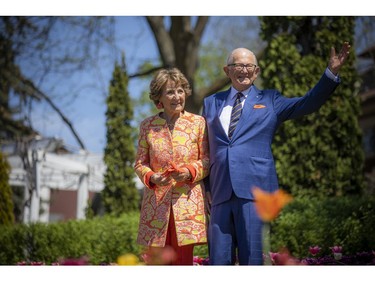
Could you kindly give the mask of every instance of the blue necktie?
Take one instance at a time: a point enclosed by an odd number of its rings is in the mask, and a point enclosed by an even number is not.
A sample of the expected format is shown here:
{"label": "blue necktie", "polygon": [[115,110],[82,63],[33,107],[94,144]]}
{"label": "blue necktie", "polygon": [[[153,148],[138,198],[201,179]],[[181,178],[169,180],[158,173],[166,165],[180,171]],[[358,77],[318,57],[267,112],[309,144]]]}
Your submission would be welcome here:
{"label": "blue necktie", "polygon": [[228,132],[228,136],[230,140],[232,136],[240,117],[242,112],[241,96],[242,98],[243,94],[240,92],[238,92],[237,95],[233,108],[232,107],[231,118]]}

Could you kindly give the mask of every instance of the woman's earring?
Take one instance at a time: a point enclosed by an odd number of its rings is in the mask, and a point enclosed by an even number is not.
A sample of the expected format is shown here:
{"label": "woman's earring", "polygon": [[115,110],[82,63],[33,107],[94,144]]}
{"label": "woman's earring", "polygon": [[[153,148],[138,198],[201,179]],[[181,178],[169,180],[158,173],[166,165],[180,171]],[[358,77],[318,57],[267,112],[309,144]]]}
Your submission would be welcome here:
{"label": "woman's earring", "polygon": [[162,109],[163,108],[163,104],[160,102],[156,105],[157,109]]}

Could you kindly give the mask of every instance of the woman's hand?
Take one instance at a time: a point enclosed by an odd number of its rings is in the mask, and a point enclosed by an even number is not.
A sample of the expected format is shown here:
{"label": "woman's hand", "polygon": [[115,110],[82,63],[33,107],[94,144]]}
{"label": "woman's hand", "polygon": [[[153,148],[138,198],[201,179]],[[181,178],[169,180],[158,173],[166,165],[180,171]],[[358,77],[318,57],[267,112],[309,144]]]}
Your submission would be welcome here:
{"label": "woman's hand", "polygon": [[170,176],[177,182],[180,182],[187,181],[191,180],[191,176],[190,171],[186,168],[179,168],[179,169],[172,172],[171,172]]}
{"label": "woman's hand", "polygon": [[151,176],[150,181],[151,182],[156,185],[159,186],[165,186],[170,184],[171,182],[171,178],[170,176],[166,176],[160,173],[156,173]]}

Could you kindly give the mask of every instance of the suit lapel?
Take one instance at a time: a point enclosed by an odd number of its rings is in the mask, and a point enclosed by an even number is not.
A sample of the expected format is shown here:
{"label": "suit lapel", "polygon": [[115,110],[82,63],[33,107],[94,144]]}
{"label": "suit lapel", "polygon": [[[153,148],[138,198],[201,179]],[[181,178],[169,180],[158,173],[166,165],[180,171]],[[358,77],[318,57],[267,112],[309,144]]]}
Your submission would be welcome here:
{"label": "suit lapel", "polygon": [[220,114],[222,111],[225,104],[227,98],[230,92],[230,89],[227,89],[229,90],[219,93],[216,97],[216,101],[215,99],[216,104],[216,108],[215,109],[216,113],[216,117],[214,118],[219,118]]}

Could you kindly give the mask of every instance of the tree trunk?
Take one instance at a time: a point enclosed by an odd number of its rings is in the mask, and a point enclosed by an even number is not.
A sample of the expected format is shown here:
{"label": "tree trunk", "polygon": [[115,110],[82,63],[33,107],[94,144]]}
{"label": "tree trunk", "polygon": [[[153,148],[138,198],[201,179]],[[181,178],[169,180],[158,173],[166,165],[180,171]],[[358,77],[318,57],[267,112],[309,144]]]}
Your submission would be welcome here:
{"label": "tree trunk", "polygon": [[204,97],[220,89],[228,83],[228,79],[218,79],[211,88],[197,90],[194,83],[194,76],[198,68],[199,49],[203,33],[207,24],[209,17],[206,16],[198,17],[193,25],[192,21],[192,17],[184,16],[172,16],[169,31],[167,28],[164,21],[164,17],[156,16],[158,17],[147,16],[146,18],[150,27],[154,34],[156,40],[163,66],[164,67],[177,67],[182,71],[188,80],[192,88],[192,96],[186,100],[186,110],[195,113],[199,113],[202,105],[202,101]]}

